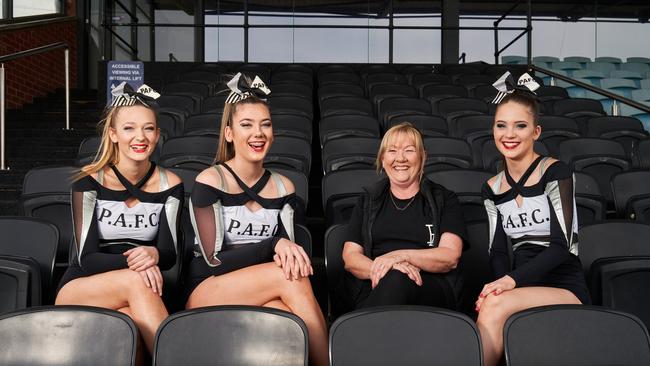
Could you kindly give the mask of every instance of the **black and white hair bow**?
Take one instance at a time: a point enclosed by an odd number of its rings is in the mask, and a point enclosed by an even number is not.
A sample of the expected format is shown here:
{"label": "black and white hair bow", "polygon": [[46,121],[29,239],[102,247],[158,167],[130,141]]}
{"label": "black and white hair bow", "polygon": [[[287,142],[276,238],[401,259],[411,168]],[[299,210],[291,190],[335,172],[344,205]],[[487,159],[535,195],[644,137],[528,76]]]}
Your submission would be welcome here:
{"label": "black and white hair bow", "polygon": [[497,104],[501,102],[505,96],[512,93],[517,90],[535,94],[534,91],[541,86],[527,73],[522,74],[516,84],[512,75],[508,70],[492,85],[499,91],[491,103]]}
{"label": "black and white hair bow", "polygon": [[231,91],[225,102],[227,103],[234,104],[249,97],[254,96],[261,99],[265,99],[267,95],[271,93],[270,89],[267,86],[257,75],[252,81],[240,72],[235,75],[227,84],[228,87]]}
{"label": "black and white hair bow", "polygon": [[160,94],[145,84],[141,85],[135,92],[132,87],[125,81],[114,87],[111,91],[113,98],[110,107],[131,106],[139,102],[145,106],[152,107],[152,103],[161,96]]}

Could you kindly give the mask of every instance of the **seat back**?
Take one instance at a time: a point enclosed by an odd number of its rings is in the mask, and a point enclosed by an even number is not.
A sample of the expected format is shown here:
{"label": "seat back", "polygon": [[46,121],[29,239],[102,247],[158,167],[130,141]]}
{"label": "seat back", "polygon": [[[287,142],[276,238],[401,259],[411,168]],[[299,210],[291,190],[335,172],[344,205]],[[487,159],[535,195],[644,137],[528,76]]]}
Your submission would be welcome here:
{"label": "seat back", "polygon": [[328,319],[333,320],[350,309],[351,299],[347,299],[342,281],[345,273],[344,264],[342,257],[342,252],[347,233],[347,224],[337,224],[328,228],[325,233],[324,240],[325,263],[328,287]]}
{"label": "seat back", "polygon": [[612,176],[611,181],[611,186],[616,210],[618,218],[633,219],[637,219],[633,208],[633,201],[636,201],[650,198],[650,187],[647,182],[650,182],[650,171],[641,170],[639,171],[634,171],[622,172]]}
{"label": "seat back", "polygon": [[204,169],[212,164],[216,155],[219,140],[217,136],[179,136],[181,137],[172,138],[165,142],[163,146],[159,163],[163,166],[168,167],[176,167],[200,170]]}
{"label": "seat back", "polygon": [[460,298],[459,305],[459,310],[466,314],[472,314],[475,310],[475,302],[484,285],[492,281],[492,270],[489,261],[488,247],[489,243],[489,226],[487,220],[467,222],[466,226],[469,244],[469,248],[462,253],[459,266],[463,276],[463,287]]}
{"label": "seat back", "polygon": [[334,115],[320,120],[319,125],[319,134],[321,147],[329,141],[340,138],[353,137],[371,137],[380,138],[380,126],[378,121],[372,116],[358,115]]}
{"label": "seat back", "polygon": [[641,321],[633,315],[599,307],[580,305],[556,305],[535,308],[522,311],[511,316],[506,322],[504,330],[504,344],[506,360],[509,366],[532,365],[546,366],[565,365],[585,366],[590,365],[638,365],[650,363],[650,338],[647,330]]}
{"label": "seat back", "polygon": [[576,171],[584,172],[595,178],[599,185],[601,191],[609,203],[613,203],[613,199],[610,187],[610,180],[613,175],[620,172],[629,170],[631,165],[625,153],[623,146],[616,142],[611,140],[599,138],[579,138],[562,141],[559,146],[560,159],[568,164]]}
{"label": "seat back", "polygon": [[213,135],[218,136],[220,132],[222,113],[216,112],[209,113],[205,113],[190,116],[185,122],[183,133],[185,135]]}
{"label": "seat back", "polygon": [[0,297],[0,314],[5,312],[32,306],[38,306],[42,304],[42,283],[40,267],[39,263],[31,257],[5,255],[0,255],[0,290],[3,294]]}
{"label": "seat back", "polygon": [[69,166],[63,167],[40,167],[28,171],[23,180],[23,189],[19,203],[21,215],[40,218],[53,223],[59,231],[59,242],[56,262],[62,265],[68,264],[68,251],[72,236],[72,223],[70,203],[70,192],[72,181],[79,168]]}
{"label": "seat back", "polygon": [[650,257],[644,256],[633,256],[629,257],[598,261],[592,266],[592,283],[597,285],[592,287],[592,300],[597,304],[617,310],[633,314],[639,317],[646,327],[650,324],[650,294],[647,290],[647,285],[650,280]]}
{"label": "seat back", "polygon": [[330,141],[323,146],[322,153],[322,160],[324,173],[337,170],[348,169],[374,169],[376,158],[380,145],[380,140],[377,138],[353,137],[343,138]]}
{"label": "seat back", "polygon": [[74,366],[97,365],[135,365],[136,347],[138,336],[137,327],[127,315],[108,309],[78,306],[52,306],[48,307],[39,307],[21,310],[0,316],[0,365],[47,365],[62,364]]}
{"label": "seat back", "polygon": [[331,366],[343,365],[482,365],[482,354],[480,338],[475,323],[463,314],[438,308],[410,306],[379,307],[356,311],[343,315],[335,321],[330,330],[330,346]]}
{"label": "seat back", "polygon": [[374,170],[340,170],[330,172],[323,177],[322,184],[322,202],[326,217],[326,225],[331,225],[348,221],[355,206],[364,187],[369,185],[381,179]]}
{"label": "seat back", "polygon": [[283,311],[271,308],[247,306],[216,306],[183,311],[170,316],[160,325],[154,341],[153,364],[157,366],[176,365],[203,365],[212,364],[235,365],[251,365],[306,366],[308,362],[307,339],[307,329],[303,321],[296,315]]}
{"label": "seat back", "polygon": [[27,308],[28,304],[29,295],[31,270],[27,265],[0,256],[0,314],[2,314],[19,309]]}
{"label": "seat back", "polygon": [[487,219],[486,213],[481,195],[481,190],[484,183],[492,177],[492,173],[480,170],[466,169],[454,169],[450,170],[443,170],[431,172],[425,176],[435,182],[454,192],[457,196],[462,208],[465,222],[481,221]]}
{"label": "seat back", "polygon": [[388,122],[387,129],[402,122],[408,122],[414,125],[422,133],[423,137],[427,137],[446,136],[448,133],[448,129],[447,122],[441,117],[437,116],[414,114],[399,114],[391,117]]}
{"label": "seat back", "polygon": [[650,237],[650,225],[628,221],[608,221],[584,226],[579,229],[579,238],[580,242],[579,255],[583,268],[584,272],[588,274],[593,263],[599,259],[610,258],[634,256],[650,256],[650,244],[647,239]]}
{"label": "seat back", "polygon": [[473,159],[470,145],[465,141],[460,139],[448,137],[430,137],[423,139],[425,149],[427,154],[427,158],[425,164],[425,171],[443,170],[453,168],[471,168]]}
{"label": "seat back", "polygon": [[52,287],[52,279],[55,260],[59,238],[59,234],[56,226],[44,220],[26,217],[0,217],[0,233],[2,233],[2,245],[0,245],[0,255],[27,257],[34,259],[40,265],[40,273],[42,280],[44,296],[46,301],[50,299]]}
{"label": "seat back", "polygon": [[605,198],[601,192],[597,181],[589,175],[581,172],[574,172],[575,182],[575,187],[574,191],[579,225],[581,226],[605,220],[607,205]]}

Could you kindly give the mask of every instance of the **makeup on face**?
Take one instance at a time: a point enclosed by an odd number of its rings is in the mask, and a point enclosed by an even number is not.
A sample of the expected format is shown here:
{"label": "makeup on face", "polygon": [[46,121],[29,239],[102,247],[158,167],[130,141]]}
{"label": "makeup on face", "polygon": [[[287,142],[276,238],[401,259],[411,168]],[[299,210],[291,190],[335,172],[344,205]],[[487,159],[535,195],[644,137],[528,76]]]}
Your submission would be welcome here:
{"label": "makeup on face", "polygon": [[155,114],[151,109],[140,105],[132,105],[134,106],[122,107],[114,117],[113,125],[109,131],[109,136],[112,142],[117,143],[120,159],[147,160],[155,148],[159,137],[159,130],[156,123]]}
{"label": "makeup on face", "polygon": [[527,154],[532,153],[535,141],[539,136],[542,130],[534,122],[533,115],[525,105],[513,102],[508,102],[504,105],[502,105],[497,109],[493,131],[495,143],[499,151],[507,158],[511,158],[515,159]]}
{"label": "makeup on face", "polygon": [[237,109],[233,115],[231,126],[226,127],[226,141],[233,143],[236,156],[242,157],[248,160],[255,161],[263,160],[271,145],[273,140],[273,132],[271,119],[268,107],[263,104],[245,104],[237,105]]}

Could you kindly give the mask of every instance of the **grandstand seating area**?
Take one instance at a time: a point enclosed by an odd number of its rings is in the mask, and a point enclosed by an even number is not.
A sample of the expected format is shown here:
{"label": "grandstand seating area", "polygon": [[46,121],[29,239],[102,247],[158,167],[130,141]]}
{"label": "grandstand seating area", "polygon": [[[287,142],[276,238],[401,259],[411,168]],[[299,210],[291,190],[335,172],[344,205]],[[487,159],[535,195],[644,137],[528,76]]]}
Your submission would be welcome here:
{"label": "grandstand seating area", "polygon": [[[313,256],[317,271],[314,288],[331,324],[330,351],[332,365],[367,364],[420,364],[426,360],[442,365],[481,364],[481,348],[472,304],[484,283],[491,280],[487,252],[487,222],[480,193],[482,183],[499,169],[501,159],[492,139],[494,81],[507,69],[517,77],[527,70],[518,58],[503,57],[504,64],[414,65],[197,64],[149,65],[146,83],[162,93],[158,117],[163,136],[154,159],[183,178],[188,198],[197,172],[212,164],[216,150],[228,76],[241,70],[270,81],[270,102],[275,140],[264,165],[291,178],[303,206],[298,241]],[[551,86],[550,79],[538,74],[542,134],[534,149],[564,161],[576,171],[575,191],[580,225],[580,256],[596,307],[552,307],[513,316],[506,328],[506,351],[509,365],[528,365],[543,358],[522,345],[538,342],[521,337],[516,326],[528,321],[549,325],[547,340],[572,339],[556,347],[602,360],[605,354],[614,357],[612,363],[629,365],[650,362],[650,296],[647,287],[650,280],[650,165],[650,115],[610,116],[606,101],[558,82]],[[426,176],[459,194],[472,248],[463,254],[465,289],[458,312],[418,307],[387,308],[342,314],[336,289],[343,270],[341,256],[343,231],[361,188],[379,179],[374,164],[382,134],[395,123],[411,121],[423,132],[427,153]],[[134,363],[135,325],[119,313],[100,309],[37,307],[52,304],[56,282],[68,263],[71,229],[69,180],[75,168],[92,161],[99,140],[86,129],[76,136],[79,154],[61,166],[43,165],[25,173],[16,216],[0,216],[0,343],[5,344],[19,323],[26,329],[57,329],[73,322],[96,325],[125,342],[115,355]],[[183,253],[172,270],[165,271],[165,299],[173,313],[156,335],[155,364],[203,363],[216,353],[233,355],[226,363],[262,364],[258,360],[235,357],[285,357],[272,364],[301,365],[307,362],[307,330],[300,319],[282,311],[244,307],[220,307],[181,312],[181,274],[194,241],[186,204],[182,215]],[[650,59],[606,60],[537,58],[536,64],[645,103],[650,102]],[[58,347],[67,342],[79,342],[78,347],[87,347],[82,334],[63,334],[57,343],[34,338],[32,347]],[[569,320],[579,319],[586,326],[570,334],[554,332]],[[0,364],[15,362],[17,356],[0,351]],[[597,344],[589,342],[605,327],[609,330]],[[393,352],[400,347],[428,352]],[[362,347],[375,351],[364,361]],[[187,323],[200,334],[188,337]],[[627,357],[631,351],[638,357],[630,361]],[[103,363],[101,353],[92,363]],[[281,340],[280,344],[268,344],[269,339]],[[41,318],[52,318],[43,326]],[[71,363],[85,364],[84,358]]]}
{"label": "grandstand seating area", "polygon": [[[650,105],[650,58],[640,57],[629,57],[625,61],[617,57],[597,57],[593,60],[586,57],[566,57],[562,60],[556,57],[546,56],[538,56],[533,58],[533,64],[542,68],[551,70],[557,73],[626,97],[646,105]],[[614,102],[606,97],[561,80],[555,80],[554,85],[565,88],[570,97],[577,98],[588,98],[600,101],[607,112]],[[650,114],[626,105],[620,105],[620,116],[633,116],[642,121],[646,129],[650,129]],[[526,58],[517,56],[504,56],[501,61],[505,64],[526,64]],[[551,81],[551,76],[540,75],[548,86]]]}

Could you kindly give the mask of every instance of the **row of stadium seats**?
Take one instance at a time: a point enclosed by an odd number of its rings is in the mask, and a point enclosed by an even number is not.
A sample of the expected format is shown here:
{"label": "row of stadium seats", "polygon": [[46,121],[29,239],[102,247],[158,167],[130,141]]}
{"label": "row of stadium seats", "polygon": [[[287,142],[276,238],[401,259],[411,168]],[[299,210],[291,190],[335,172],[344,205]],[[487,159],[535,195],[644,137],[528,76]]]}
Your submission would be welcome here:
{"label": "row of stadium seats", "polygon": [[[649,266],[650,247],[644,242],[650,233],[650,226],[631,222],[609,222],[582,227],[579,234],[581,245],[580,257],[589,279],[589,284],[594,302],[618,311],[582,306],[577,307],[565,306],[558,309],[577,309],[581,311],[596,311],[611,314],[620,314],[616,311],[632,313],[639,317],[641,321],[626,314],[626,319],[633,319],[637,327],[643,328],[643,322],[647,325],[650,321],[649,302],[650,298],[644,290]],[[217,328],[224,330],[226,335],[233,337],[232,329],[245,326],[243,319],[248,319],[245,324],[255,324],[254,335],[243,330],[236,332],[239,337],[234,345],[242,345],[246,339],[255,335],[274,343],[265,337],[271,337],[276,341],[282,339],[286,341],[286,337],[278,337],[277,328],[282,327],[285,321],[264,319],[272,314],[300,322],[298,318],[276,310],[240,307],[228,307],[218,310],[227,312],[216,314],[210,314],[214,309],[202,309],[188,312],[184,311],[171,316],[163,324],[158,332],[157,347],[164,345],[164,355],[156,354],[159,362],[166,360],[176,360],[173,355],[188,351],[193,348],[183,342],[191,342],[194,346],[208,342],[214,343]],[[465,315],[449,311],[440,311],[426,308],[416,309],[409,307],[391,309],[380,308],[349,313],[339,317],[332,326],[330,334],[331,347],[336,348],[336,334],[347,327],[347,332],[354,332],[347,341],[358,346],[359,340],[380,335],[399,334],[394,332],[372,332],[368,334],[363,322],[355,324],[366,316],[369,321],[383,312],[390,311],[382,322],[376,323],[373,327],[393,325],[384,329],[401,329],[396,324],[409,325],[406,329],[410,329],[409,335],[426,330],[428,335],[434,330],[440,330],[446,338],[457,333],[450,329],[466,332],[471,328],[475,330],[473,322]],[[10,255],[2,253],[1,258],[10,264],[19,264],[14,266],[8,265],[2,266],[1,274],[4,282],[8,284],[11,278],[15,278],[16,286],[31,294],[36,293],[34,278],[52,267],[53,257],[38,265],[42,268],[34,270],[27,266],[21,267],[20,263],[28,263],[23,258],[43,257],[43,253],[52,240],[43,240],[37,243],[34,239],[45,239],[45,235],[36,234],[45,233],[50,236],[57,231],[52,225],[42,221],[30,219],[17,219],[1,218],[0,223],[4,232],[9,236],[16,233],[21,233],[24,243],[17,242]],[[28,339],[44,342],[51,336],[52,328],[64,323],[69,325],[59,330],[59,336],[83,333],[89,326],[82,325],[83,321],[93,317],[89,315],[83,316],[77,314],[74,321],[67,315],[68,322],[56,317],[56,311],[66,312],[67,307],[50,309],[35,308],[31,310],[21,311],[0,316],[0,337],[5,345],[17,346]],[[463,255],[461,266],[472,270],[465,271],[466,277],[465,289],[470,301],[474,298],[473,290],[478,291],[489,275],[482,277],[489,266],[486,253],[487,233],[486,221],[469,225],[468,230],[471,249]],[[343,270],[340,255],[342,240],[341,234],[345,231],[345,227],[340,225],[331,228],[326,234],[327,274],[330,285],[330,311],[334,318],[342,314],[334,314],[338,302],[331,287],[334,287]],[[435,327],[424,326],[427,320],[418,318],[412,319],[412,315],[404,317],[403,311],[421,311],[438,313]],[[572,331],[588,328],[592,336],[603,332],[611,334],[612,328],[602,328],[591,321],[588,326],[579,321],[580,326],[571,327]],[[578,337],[574,334],[565,334],[563,342],[580,342],[594,337]],[[244,317],[227,311],[242,308],[256,313],[248,313]],[[450,328],[440,325],[455,319],[461,320],[465,325],[456,324]],[[108,314],[114,318],[119,313],[92,308],[92,312]],[[131,321],[121,313],[114,322],[122,323]],[[129,336],[119,343],[124,350],[130,350],[122,342],[132,343]],[[117,326],[115,324],[100,327],[105,332],[109,332]],[[191,329],[192,337],[177,335],[183,328],[185,332]],[[11,297],[3,297],[3,311],[10,310],[6,305]],[[168,330],[173,335],[165,342],[160,339]],[[30,337],[20,337],[21,332],[38,332]],[[30,297],[27,306],[32,307],[37,304],[34,297]],[[527,314],[547,310],[541,309],[526,310]],[[552,319],[560,320],[555,315],[545,319],[556,324]],[[227,352],[222,357],[241,357]],[[366,354],[355,348],[356,357]],[[427,340],[426,344],[431,344],[429,337],[414,337]],[[297,356],[292,354],[284,357],[303,357],[299,351]],[[562,329],[555,325],[546,331]],[[74,328],[68,334],[63,329]],[[232,345],[228,341],[215,343]],[[16,257],[21,257],[24,261],[15,261]],[[303,326],[302,331],[295,334],[306,334]],[[166,344],[174,339],[175,345]],[[469,347],[466,343],[456,347]],[[240,349],[236,346],[228,349],[235,350]],[[178,361],[171,361],[164,364],[173,364]],[[411,319],[414,323],[406,322],[405,319]],[[408,335],[400,334],[401,340]],[[29,276],[20,276],[25,271]],[[134,333],[136,327],[129,327]],[[544,340],[549,343],[553,337]],[[251,317],[258,321],[250,322]],[[535,327],[537,335],[540,328]],[[582,315],[573,313],[573,317]],[[14,322],[5,320],[14,318]],[[213,326],[215,320],[219,326]],[[451,347],[447,342],[444,347]],[[417,349],[421,346],[411,345]],[[422,328],[413,324],[421,324]],[[296,348],[289,352],[297,352]],[[5,339],[8,335],[12,340]],[[453,318],[445,320],[446,316]],[[523,315],[517,314],[513,318]],[[383,341],[393,339],[389,337]],[[211,334],[212,338],[205,335]],[[31,240],[32,244],[26,244]],[[399,349],[411,349],[408,347]]]}
{"label": "row of stadium seats", "polygon": [[[5,255],[33,257],[40,264],[42,274],[41,285],[33,288],[44,288],[42,296],[33,295],[34,301],[28,304],[39,304],[38,298],[43,298],[45,303],[51,302],[54,262],[56,257],[59,271],[64,269],[68,261],[71,230],[68,183],[74,167],[44,168],[33,170],[26,176],[21,202],[22,214],[41,219],[13,218],[2,218],[0,223],[4,223],[2,231],[18,249],[6,247]],[[341,170],[328,173],[322,181],[326,225],[330,226],[347,222],[352,208],[362,187],[378,179],[373,170]],[[428,177],[458,193],[468,227],[479,227],[473,231],[487,235],[487,224],[480,194],[480,187],[492,173],[477,170],[455,169],[429,173]],[[621,223],[632,227],[650,227],[640,222],[648,222],[650,208],[649,193],[645,182],[650,176],[650,171],[632,171],[615,175],[612,180],[614,191],[613,195],[617,210],[627,218],[637,220]],[[576,173],[576,197],[579,219],[581,223],[581,257],[595,247],[582,233],[595,225],[584,225],[588,223],[598,222],[605,218],[606,198],[599,194],[596,180],[585,174]],[[183,251],[187,256],[194,242],[193,231],[189,223],[187,203],[182,212]],[[165,273],[166,284],[173,287],[179,282],[185,256],[179,256],[176,266]],[[487,237],[482,236],[473,242],[472,246],[476,251],[473,258],[479,258],[487,270]],[[188,197],[191,191],[193,180],[198,171],[185,169],[171,168],[183,177]],[[646,233],[628,229],[611,229],[614,235],[634,235],[626,243],[630,244],[647,237]],[[311,253],[312,240],[308,229],[300,227],[297,231],[297,241]],[[484,283],[489,277],[489,270],[483,271],[476,270],[477,266],[472,265],[472,276],[476,276],[474,283]],[[333,247],[327,234],[325,238],[325,251],[328,257],[328,266],[341,260],[330,256],[328,246]],[[171,294],[172,299],[179,291],[165,290],[166,295]],[[630,250],[619,255],[637,254]],[[608,226],[612,222],[606,221],[602,225]],[[329,284],[337,284],[336,280],[330,280]],[[624,248],[614,244],[612,248]],[[591,236],[596,239],[605,236]],[[589,271],[589,264],[584,269]]]}
{"label": "row of stadium seats", "polygon": [[[161,325],[154,340],[153,365],[185,365],[226,364],[308,366],[308,334],[304,322],[295,315],[277,309],[241,306],[219,306],[186,311],[169,316]],[[331,327],[329,337],[330,365],[482,365],[482,356],[480,334],[474,322],[465,315],[447,310],[424,307],[382,307],[350,313],[338,319]],[[623,312],[592,306],[558,305],[530,309],[512,315],[506,323],[504,330],[505,355],[509,366],[536,365],[545,366],[565,364],[579,365],[610,364],[629,366],[650,363],[650,338],[646,327],[634,316]],[[33,308],[0,316],[0,341],[4,346],[0,352],[0,364],[50,364],[55,359],[64,359],[67,365],[136,365],[137,328],[128,316],[112,310],[77,306]],[[576,325],[566,328],[567,322]]]}

